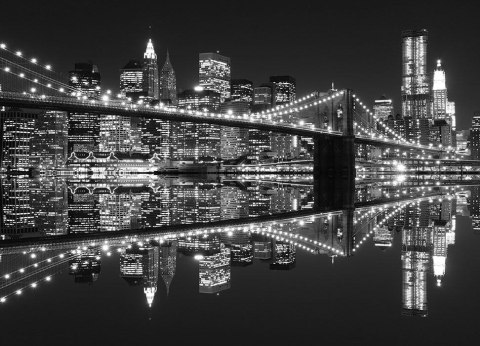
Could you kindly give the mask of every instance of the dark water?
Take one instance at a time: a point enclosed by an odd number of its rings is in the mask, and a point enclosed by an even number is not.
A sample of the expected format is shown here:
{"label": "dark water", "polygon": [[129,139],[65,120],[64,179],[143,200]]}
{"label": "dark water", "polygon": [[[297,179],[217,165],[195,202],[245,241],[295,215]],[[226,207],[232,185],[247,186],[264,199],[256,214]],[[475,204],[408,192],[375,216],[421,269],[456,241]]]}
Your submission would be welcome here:
{"label": "dark water", "polygon": [[315,209],[312,182],[296,180],[293,184],[256,181],[192,180],[187,178],[131,184],[110,184],[28,180],[2,181],[2,230],[0,278],[0,320],[2,345],[32,344],[51,345],[121,345],[146,343],[209,344],[321,344],[335,345],[358,344],[434,344],[459,345],[475,343],[479,335],[476,314],[480,304],[480,251],[478,187],[417,189],[357,186],[354,209],[319,211]]}

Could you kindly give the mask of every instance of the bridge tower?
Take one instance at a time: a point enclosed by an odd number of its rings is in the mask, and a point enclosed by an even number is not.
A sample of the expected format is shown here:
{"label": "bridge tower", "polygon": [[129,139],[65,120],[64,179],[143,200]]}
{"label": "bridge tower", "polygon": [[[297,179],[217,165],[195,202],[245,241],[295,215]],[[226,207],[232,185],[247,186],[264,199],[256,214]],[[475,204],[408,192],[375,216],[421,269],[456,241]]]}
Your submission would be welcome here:
{"label": "bridge tower", "polygon": [[320,211],[326,211],[329,209],[346,209],[353,208],[353,194],[355,179],[354,138],[353,120],[354,118],[354,100],[352,90],[347,89],[342,98],[336,106],[338,109],[332,109],[334,130],[339,130],[344,134],[341,136],[334,136],[322,134],[318,134],[314,136],[314,175],[315,197],[315,208]]}

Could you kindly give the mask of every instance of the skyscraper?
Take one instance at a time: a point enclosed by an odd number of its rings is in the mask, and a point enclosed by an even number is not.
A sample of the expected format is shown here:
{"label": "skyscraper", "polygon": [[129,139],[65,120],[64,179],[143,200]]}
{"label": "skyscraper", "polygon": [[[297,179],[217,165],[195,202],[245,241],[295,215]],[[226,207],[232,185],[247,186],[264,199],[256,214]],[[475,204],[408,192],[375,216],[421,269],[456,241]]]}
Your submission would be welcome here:
{"label": "skyscraper", "polygon": [[480,112],[475,112],[472,120],[471,137],[470,141],[471,149],[471,159],[476,160],[480,160]]}
{"label": "skyscraper", "polygon": [[439,119],[446,120],[447,112],[447,93],[445,72],[441,65],[441,60],[437,60],[437,66],[434,72],[433,79],[432,93],[433,99],[433,105],[432,114],[434,119]]}
{"label": "skyscraper", "polygon": [[275,105],[279,105],[291,102],[295,100],[296,96],[296,81],[294,77],[288,76],[270,76],[270,83],[273,83],[274,87],[274,97]]}
{"label": "skyscraper", "polygon": [[246,102],[251,104],[253,101],[253,83],[246,79],[231,79],[231,101],[236,102]]}
{"label": "skyscraper", "polygon": [[144,54],[143,67],[143,89],[145,93],[145,97],[150,100],[160,100],[159,80],[159,76],[157,60],[157,56],[154,49],[153,44],[151,39],[149,39],[146,50]]}
{"label": "skyscraper", "polygon": [[69,72],[69,85],[73,87],[84,95],[91,98],[95,98],[100,95],[101,83],[101,76],[98,67],[90,62],[85,63],[75,63],[75,69]]}
{"label": "skyscraper", "polygon": [[199,293],[216,293],[231,288],[230,280],[231,276],[230,258],[231,256],[229,248],[221,248],[219,253],[213,255],[205,256],[199,263]]}
{"label": "skyscraper", "polygon": [[387,121],[389,117],[389,116],[393,116],[394,111],[393,108],[393,102],[391,99],[387,99],[384,95],[382,98],[375,100],[373,107],[374,114],[380,122],[381,121]]}
{"label": "skyscraper", "polygon": [[143,67],[142,63],[138,60],[130,60],[120,71],[120,93],[122,97],[131,98],[134,102],[141,97],[145,96],[144,90],[143,71]]}
{"label": "skyscraper", "polygon": [[427,47],[428,33],[426,29],[420,30],[409,30],[402,32],[402,86],[401,90],[402,94],[402,114],[404,117],[421,118],[426,118],[430,117],[429,110],[429,94],[430,90],[427,72]]}
{"label": "skyscraper", "polygon": [[176,105],[177,101],[177,97],[176,78],[175,72],[170,61],[168,49],[167,51],[166,58],[165,62],[161,71],[160,78],[161,100],[166,103]]}
{"label": "skyscraper", "polygon": [[223,102],[230,97],[231,62],[229,57],[223,56],[217,53],[199,53],[199,85],[203,87],[206,90],[211,90],[219,93],[221,102]]}

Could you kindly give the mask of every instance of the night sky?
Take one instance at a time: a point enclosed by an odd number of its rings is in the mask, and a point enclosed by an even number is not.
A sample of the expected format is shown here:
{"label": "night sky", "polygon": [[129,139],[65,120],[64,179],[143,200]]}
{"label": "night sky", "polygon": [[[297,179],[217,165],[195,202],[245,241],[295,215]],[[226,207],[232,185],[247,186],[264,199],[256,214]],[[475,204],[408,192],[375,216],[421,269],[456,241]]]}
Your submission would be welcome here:
{"label": "night sky", "polygon": [[152,38],[162,67],[167,47],[177,76],[177,88],[182,89],[192,88],[198,81],[198,52],[218,51],[232,59],[232,78],[248,78],[256,84],[268,81],[270,75],[293,75],[297,80],[297,96],[315,90],[326,91],[334,80],[336,88],[352,88],[369,104],[383,94],[394,99],[396,112],[400,112],[401,58],[401,31],[405,29],[426,28],[429,32],[428,59],[429,70],[433,71],[437,57],[444,60],[449,99],[456,102],[458,129],[468,128],[474,111],[479,109],[480,48],[479,43],[480,24],[476,3],[457,1],[446,5],[404,1],[321,2],[235,1],[94,1],[90,0],[74,1],[49,0],[45,1],[3,1],[1,6],[0,41],[7,43],[10,48],[22,50],[27,57],[38,57],[40,62],[51,63],[56,70],[68,72],[76,62],[91,60],[98,65],[102,75],[104,88],[118,89],[119,70],[132,58],[141,58],[150,35],[148,27],[152,26]]}

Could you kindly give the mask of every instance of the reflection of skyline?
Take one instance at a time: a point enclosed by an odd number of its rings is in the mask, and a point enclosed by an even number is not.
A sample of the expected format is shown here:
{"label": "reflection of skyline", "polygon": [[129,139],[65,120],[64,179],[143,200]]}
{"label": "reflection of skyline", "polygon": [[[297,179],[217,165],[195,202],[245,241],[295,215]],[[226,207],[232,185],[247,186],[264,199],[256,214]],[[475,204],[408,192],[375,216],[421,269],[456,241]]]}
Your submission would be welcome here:
{"label": "reflection of skyline", "polygon": [[[338,255],[329,250],[328,246],[346,251],[344,246],[351,241],[359,245],[368,234],[372,234],[374,244],[393,244],[395,240],[395,232],[402,232],[402,267],[404,278],[404,312],[410,314],[427,315],[426,282],[431,272],[437,281],[445,277],[447,246],[454,242],[455,218],[455,201],[444,198],[440,202],[441,197],[427,198],[384,206],[376,206],[356,210],[353,214],[355,227],[353,232],[348,232],[346,218],[351,217],[352,213],[326,213],[304,217],[290,218],[280,221],[259,222],[250,226],[232,227],[224,226],[213,232],[214,223],[200,231],[188,230],[175,236],[169,232],[155,241],[150,235],[150,241],[138,235],[130,243],[110,241],[108,247],[112,253],[116,246],[121,251],[120,270],[122,277],[131,279],[143,288],[148,306],[153,304],[161,275],[168,295],[176,270],[176,253],[180,252],[192,257],[200,253],[203,257],[199,262],[200,292],[217,293],[231,287],[233,273],[231,266],[237,265],[241,268],[248,264],[267,262],[271,269],[299,267],[303,264],[296,261],[298,251],[314,254]],[[70,271],[74,276],[72,266],[76,263],[84,263],[83,275],[89,279],[81,280],[82,273],[78,272],[74,282],[93,282],[100,274],[100,261],[95,253],[84,250],[78,258],[70,261]],[[387,220],[383,227],[374,227],[380,220]],[[87,240],[85,244],[93,242]]]}

